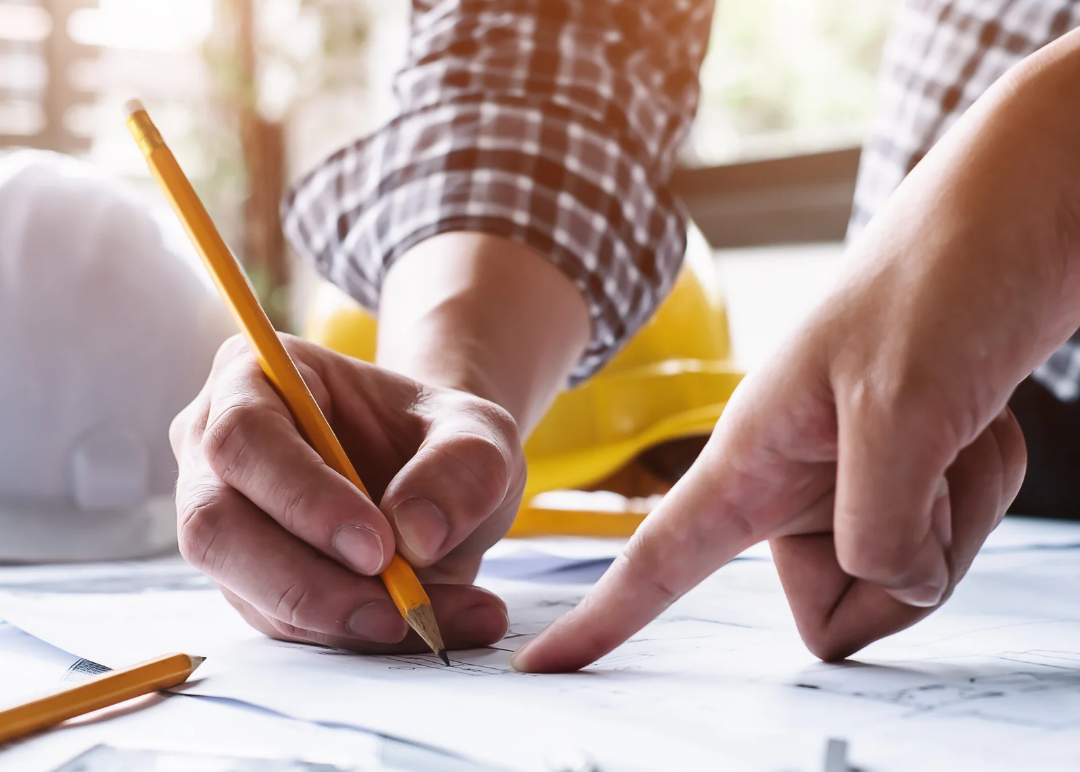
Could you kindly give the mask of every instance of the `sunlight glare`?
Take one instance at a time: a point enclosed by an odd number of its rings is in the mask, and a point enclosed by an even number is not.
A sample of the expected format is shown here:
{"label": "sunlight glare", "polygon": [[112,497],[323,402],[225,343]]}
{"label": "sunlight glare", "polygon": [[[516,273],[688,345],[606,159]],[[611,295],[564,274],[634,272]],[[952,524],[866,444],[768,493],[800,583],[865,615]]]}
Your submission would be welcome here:
{"label": "sunlight glare", "polygon": [[100,0],[99,8],[79,10],[72,15],[69,30],[73,39],[82,44],[137,50],[160,51],[178,51],[189,50],[201,44],[211,32],[213,17],[213,0]]}

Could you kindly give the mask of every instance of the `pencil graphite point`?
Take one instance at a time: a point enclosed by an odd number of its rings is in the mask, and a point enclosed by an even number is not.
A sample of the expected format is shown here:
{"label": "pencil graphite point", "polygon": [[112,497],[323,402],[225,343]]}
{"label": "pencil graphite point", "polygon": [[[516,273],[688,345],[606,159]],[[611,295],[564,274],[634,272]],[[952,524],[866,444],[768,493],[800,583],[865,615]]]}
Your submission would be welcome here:
{"label": "pencil graphite point", "polygon": [[450,667],[451,665],[448,655],[445,649],[441,649],[438,651],[438,655],[442,661],[446,666]]}
{"label": "pencil graphite point", "polygon": [[197,669],[206,661],[206,657],[189,655],[192,665],[192,673]]}
{"label": "pencil graphite point", "polygon": [[445,647],[435,617],[432,607],[428,605],[422,605],[409,610],[405,618],[410,627],[425,641],[432,651],[444,659]]}

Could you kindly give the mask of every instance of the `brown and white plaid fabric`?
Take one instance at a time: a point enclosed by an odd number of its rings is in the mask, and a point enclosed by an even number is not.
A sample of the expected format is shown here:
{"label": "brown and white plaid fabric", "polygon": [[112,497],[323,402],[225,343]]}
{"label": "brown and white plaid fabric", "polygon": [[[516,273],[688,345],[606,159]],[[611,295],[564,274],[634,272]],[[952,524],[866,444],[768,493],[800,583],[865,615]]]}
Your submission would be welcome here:
{"label": "brown and white plaid fabric", "polygon": [[[1080,24],[1080,2],[1066,0],[901,0],[884,56],[879,94],[879,111],[872,136],[862,155],[849,238],[857,234],[883,205],[903,179],[960,116],[983,93],[1014,64]],[[1080,332],[1034,372],[1034,377],[1064,402],[1080,398]]]}
{"label": "brown and white plaid fabric", "polygon": [[282,205],[285,230],[294,248],[324,275],[370,308],[376,310],[382,281],[393,262],[419,241],[445,231],[476,230],[503,236],[529,246],[563,270],[586,297],[593,324],[592,342],[571,378],[578,381],[592,373],[647,320],[671,286],[684,255],[686,220],[666,187],[678,149],[695,114],[699,91],[697,76],[711,28],[712,0],[413,0],[408,62],[394,83],[400,112],[384,129],[335,153],[293,188]]}
{"label": "brown and white plaid fabric", "polygon": [[[339,150],[293,188],[283,204],[284,227],[294,248],[325,276],[375,310],[382,281],[393,261],[422,239],[449,230],[479,230],[517,240],[545,256],[567,274],[587,299],[593,323],[593,339],[572,380],[588,377],[644,323],[672,285],[685,249],[685,219],[666,187],[676,153],[695,112],[699,92],[697,74],[708,43],[713,0],[413,0],[408,63],[396,79],[399,115],[378,133]],[[879,115],[862,159],[850,234],[858,232],[945,131],[1011,65],[1080,24],[1080,3],[1069,0],[901,0],[882,67]],[[1080,397],[1080,334],[1037,370],[1035,375],[1063,401]]]}

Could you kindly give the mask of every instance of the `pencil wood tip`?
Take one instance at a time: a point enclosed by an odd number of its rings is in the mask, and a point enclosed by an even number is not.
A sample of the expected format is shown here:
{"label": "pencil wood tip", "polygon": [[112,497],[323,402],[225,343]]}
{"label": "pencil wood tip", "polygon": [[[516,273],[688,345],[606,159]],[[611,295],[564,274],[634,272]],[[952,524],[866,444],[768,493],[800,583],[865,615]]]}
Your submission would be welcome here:
{"label": "pencil wood tip", "polygon": [[445,652],[445,646],[435,618],[431,605],[421,605],[407,611],[405,619],[411,628],[417,632],[434,653]]}
{"label": "pencil wood tip", "polygon": [[146,109],[144,103],[139,99],[132,99],[124,103],[123,112],[125,118],[129,117],[137,113]]}
{"label": "pencil wood tip", "polygon": [[441,660],[447,667],[451,666],[451,662],[445,649],[440,649],[437,653]]}
{"label": "pencil wood tip", "polygon": [[192,665],[192,673],[197,669],[206,661],[206,657],[189,655]]}

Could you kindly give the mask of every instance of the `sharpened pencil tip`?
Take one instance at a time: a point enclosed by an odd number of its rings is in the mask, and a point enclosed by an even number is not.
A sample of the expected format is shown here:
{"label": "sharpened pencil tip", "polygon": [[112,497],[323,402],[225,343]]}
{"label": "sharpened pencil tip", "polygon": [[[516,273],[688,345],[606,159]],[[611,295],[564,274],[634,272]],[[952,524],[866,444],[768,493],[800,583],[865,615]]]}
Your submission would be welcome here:
{"label": "sharpened pencil tip", "polygon": [[199,668],[205,661],[207,657],[189,655],[192,665],[192,672]]}
{"label": "sharpened pencil tip", "polygon": [[417,632],[434,653],[438,655],[449,665],[448,661],[445,656],[445,646],[441,635],[431,606],[426,604],[409,610],[405,618],[410,627]]}
{"label": "sharpened pencil tip", "polygon": [[438,655],[442,661],[447,667],[451,666],[450,660],[447,653],[445,649],[441,649],[438,651]]}

